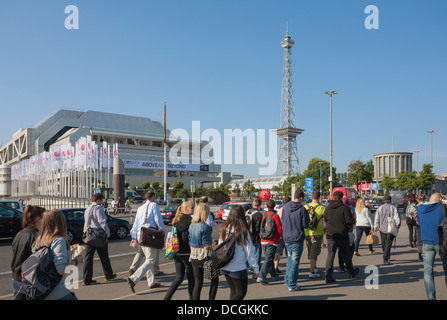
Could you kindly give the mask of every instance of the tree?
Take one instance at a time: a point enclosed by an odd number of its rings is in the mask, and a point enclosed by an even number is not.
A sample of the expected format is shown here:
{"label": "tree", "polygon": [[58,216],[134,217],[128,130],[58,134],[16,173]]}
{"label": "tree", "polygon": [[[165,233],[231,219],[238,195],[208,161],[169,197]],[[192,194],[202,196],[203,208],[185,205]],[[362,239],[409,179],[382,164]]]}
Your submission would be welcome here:
{"label": "tree", "polygon": [[160,183],[156,181],[152,182],[150,186],[151,186],[151,189],[155,190],[153,191],[158,191],[156,190],[160,189]]}
{"label": "tree", "polygon": [[[360,184],[363,182],[369,183],[373,181],[373,168],[372,161],[366,164],[359,160],[351,161],[348,167],[348,174],[347,183],[351,185],[356,185],[358,192],[360,189]],[[370,169],[372,164],[372,170]]]}
{"label": "tree", "polygon": [[150,182],[146,182],[148,181],[144,182],[143,182],[140,187],[143,189],[147,190],[147,188],[148,190],[150,186]]}
{"label": "tree", "polygon": [[428,189],[429,184],[430,186],[434,184],[436,176],[434,175],[432,171],[433,166],[430,164],[423,164],[423,168],[421,172],[420,171],[419,176],[417,179],[417,187],[421,189]]}
{"label": "tree", "polygon": [[[330,187],[329,177],[330,173],[330,162],[323,160],[319,158],[313,158],[309,161],[307,169],[303,173],[302,178],[300,182],[300,188],[304,188],[304,182],[306,177],[314,177],[314,190],[324,190],[328,191]],[[333,167],[333,174],[332,181],[336,181],[336,168]],[[320,163],[321,165],[321,187],[320,184]]]}
{"label": "tree", "polygon": [[184,183],[181,181],[175,181],[172,186],[173,189],[177,191],[183,188],[184,187]]}
{"label": "tree", "polygon": [[396,182],[395,178],[393,178],[388,175],[385,175],[384,174],[382,183],[380,185],[381,188],[387,190],[391,190],[395,188],[395,184]]}

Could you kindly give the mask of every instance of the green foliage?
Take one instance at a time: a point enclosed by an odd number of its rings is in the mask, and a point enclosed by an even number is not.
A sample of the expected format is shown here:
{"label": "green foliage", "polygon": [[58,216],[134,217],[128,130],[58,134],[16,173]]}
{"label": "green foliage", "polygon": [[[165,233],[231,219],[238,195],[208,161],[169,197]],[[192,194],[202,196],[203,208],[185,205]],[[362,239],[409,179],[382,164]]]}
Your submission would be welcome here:
{"label": "green foliage", "polygon": [[146,182],[148,181],[144,182],[140,185],[141,188],[146,190],[150,188],[150,182]]}

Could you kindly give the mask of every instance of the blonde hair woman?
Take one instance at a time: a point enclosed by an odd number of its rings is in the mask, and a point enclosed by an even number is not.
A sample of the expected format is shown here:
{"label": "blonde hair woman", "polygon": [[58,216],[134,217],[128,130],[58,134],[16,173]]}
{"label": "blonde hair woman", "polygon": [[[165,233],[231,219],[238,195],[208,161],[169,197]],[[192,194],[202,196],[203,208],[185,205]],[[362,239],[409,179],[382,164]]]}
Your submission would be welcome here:
{"label": "blonde hair woman", "polygon": [[[195,206],[194,213],[189,230],[189,242],[191,250],[190,259],[192,265],[195,282],[192,298],[194,300],[200,300],[201,290],[203,286],[204,272],[204,259],[208,257],[208,250],[212,244],[211,229],[206,223],[210,212],[209,206],[203,203],[200,203]],[[211,284],[209,296],[210,300],[214,300],[217,292],[218,280],[217,276],[215,280],[211,280]]]}
{"label": "blonde hair woman", "polygon": [[193,206],[192,202],[183,202],[181,206],[178,207],[176,214],[172,222],[172,226],[176,228],[179,241],[179,251],[174,256],[174,263],[176,274],[176,278],[171,284],[163,300],[170,300],[177,289],[184,279],[185,273],[187,277],[189,298],[191,301],[194,287],[194,278],[192,266],[190,261],[190,255],[191,251],[189,243],[189,234],[188,230],[191,223],[193,210]]}
{"label": "blonde hair woman", "polygon": [[[370,233],[373,225],[370,215],[368,207],[365,206],[365,202],[364,198],[358,198],[355,209],[356,217],[356,236],[354,252],[355,255],[357,256],[361,255],[358,252],[360,241],[364,232],[367,237]],[[370,254],[374,253],[373,245],[369,245]]]}
{"label": "blonde hair woman", "polygon": [[67,226],[64,214],[58,210],[49,210],[44,212],[39,231],[34,248],[35,251],[44,246],[50,247],[53,255],[53,261],[57,270],[63,277],[59,283],[46,298],[46,300],[77,300],[75,294],[67,289],[65,285],[65,269],[70,265],[78,266],[78,263],[83,262],[82,256],[78,255],[75,259],[71,260],[71,255],[70,246],[66,239],[67,233]]}

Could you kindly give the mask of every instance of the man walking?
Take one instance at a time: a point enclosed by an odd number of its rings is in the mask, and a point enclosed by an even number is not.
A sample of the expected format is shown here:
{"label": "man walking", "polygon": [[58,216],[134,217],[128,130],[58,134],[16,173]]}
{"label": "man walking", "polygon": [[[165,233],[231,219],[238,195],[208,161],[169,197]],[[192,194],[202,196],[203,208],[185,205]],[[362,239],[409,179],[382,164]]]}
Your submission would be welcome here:
{"label": "man walking", "polygon": [[[156,203],[156,197],[154,191],[148,191],[145,196],[147,200],[146,203],[138,208],[133,226],[130,232],[132,239],[130,246],[135,247],[140,236],[141,228],[143,226],[148,228],[159,229],[166,232],[162,217],[158,206]],[[149,288],[155,288],[160,286],[160,283],[155,281],[154,276],[154,265],[156,257],[159,253],[159,249],[156,249],[148,247],[144,247],[139,245],[136,257],[141,257],[143,254],[145,261],[136,270],[130,269],[131,274],[128,280],[129,287],[134,294],[135,292],[134,286],[141,280],[142,276],[146,273],[148,285]]]}
{"label": "man walking", "polygon": [[[106,281],[110,281],[116,278],[118,276],[113,273],[109,257],[108,248],[108,240],[104,247],[97,247],[87,244],[85,246],[85,254],[83,274],[83,285],[85,286],[95,284],[97,281],[92,279],[93,275],[93,263],[95,250],[97,251],[102,265],[106,280]],[[92,204],[85,210],[84,217],[84,227],[83,231],[86,232],[88,228],[101,229],[107,233],[108,239],[110,236],[110,231],[107,223],[107,219],[102,204],[104,197],[101,193],[96,193],[92,198]]]}
{"label": "man walking", "polygon": [[436,300],[436,293],[434,279],[434,262],[436,254],[439,253],[439,245],[438,228],[445,218],[442,206],[442,197],[438,192],[431,195],[429,202],[420,204],[417,209],[417,216],[421,231],[422,246],[424,269],[424,282],[428,300]]}
{"label": "man walking", "polygon": [[262,216],[259,210],[260,210],[262,204],[262,200],[258,197],[254,197],[252,204],[252,208],[246,212],[246,218],[250,233],[252,242],[254,248],[257,261],[259,266],[261,265],[261,254],[262,256],[260,237],[259,235],[261,226]]}
{"label": "man walking", "polygon": [[309,225],[309,215],[306,209],[302,204],[304,192],[298,188],[295,192],[293,201],[286,202],[282,209],[283,237],[287,253],[287,258],[286,275],[284,281],[284,283],[288,288],[290,292],[301,290],[297,283],[299,268],[299,264],[303,249],[305,237],[305,230]]}
{"label": "man walking", "polygon": [[392,200],[390,195],[386,195],[384,198],[384,205],[380,206],[375,215],[375,219],[374,226],[375,231],[379,230],[380,231],[382,247],[383,251],[383,264],[387,265],[391,264],[390,258],[392,243],[396,236],[389,232],[388,227],[388,219],[393,218],[398,230],[401,224],[401,220],[398,211],[394,205],[391,205],[391,200]]}
{"label": "man walking", "polygon": [[341,253],[345,262],[350,278],[354,278],[359,272],[359,268],[354,268],[351,257],[349,253],[349,240],[348,227],[353,224],[352,216],[348,207],[344,206],[342,199],[344,194],[340,191],[335,191],[333,195],[334,200],[331,200],[325,211],[323,218],[326,223],[326,236],[328,244],[328,253],[326,263],[326,283],[331,283],[336,282],[332,275],[333,275],[333,266],[335,255],[338,249]]}
{"label": "man walking", "polygon": [[308,205],[305,206],[305,207],[309,213],[309,219],[312,218],[313,224],[309,223],[309,227],[305,229],[305,237],[309,261],[310,261],[310,269],[309,278],[318,278],[320,275],[316,266],[318,256],[321,252],[321,247],[324,234],[323,225],[323,216],[325,211],[325,207],[321,203],[321,195],[319,190],[312,191],[312,202]]}

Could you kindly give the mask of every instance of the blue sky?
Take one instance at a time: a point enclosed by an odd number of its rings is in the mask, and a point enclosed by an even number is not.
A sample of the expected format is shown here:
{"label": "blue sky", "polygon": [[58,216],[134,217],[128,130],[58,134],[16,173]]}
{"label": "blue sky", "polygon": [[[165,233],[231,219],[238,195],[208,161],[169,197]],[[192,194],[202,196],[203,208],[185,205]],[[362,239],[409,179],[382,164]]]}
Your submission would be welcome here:
{"label": "blue sky", "polygon": [[[419,164],[430,162],[430,138],[426,130],[434,130],[434,171],[439,174],[447,171],[446,127],[447,2],[443,0],[411,1],[359,0],[355,1],[303,0],[286,1],[236,0],[214,1],[202,0],[162,1],[143,0],[127,1],[48,0],[44,1],[1,0],[0,5],[0,106],[3,115],[0,130],[0,141],[6,143],[19,128],[33,126],[49,114],[61,108],[71,108],[82,111],[94,110],[143,116],[162,121],[164,101],[168,103],[168,127],[191,130],[191,121],[200,120],[202,129],[274,129],[279,126],[280,117],[283,50],[280,45],[289,21],[289,32],[295,42],[292,52],[295,98],[296,127],[306,130],[298,139],[299,162],[303,172],[312,157],[329,160],[329,98],[323,91],[334,89],[341,93],[334,97],[334,164],[338,172],[344,172],[351,160],[369,161],[376,153],[420,150]],[[65,9],[69,4],[79,7],[79,30],[68,30],[64,27]],[[380,30],[367,30],[364,25],[366,5],[378,6]],[[224,170],[250,177],[257,177],[257,167],[253,165],[224,166]]]}

